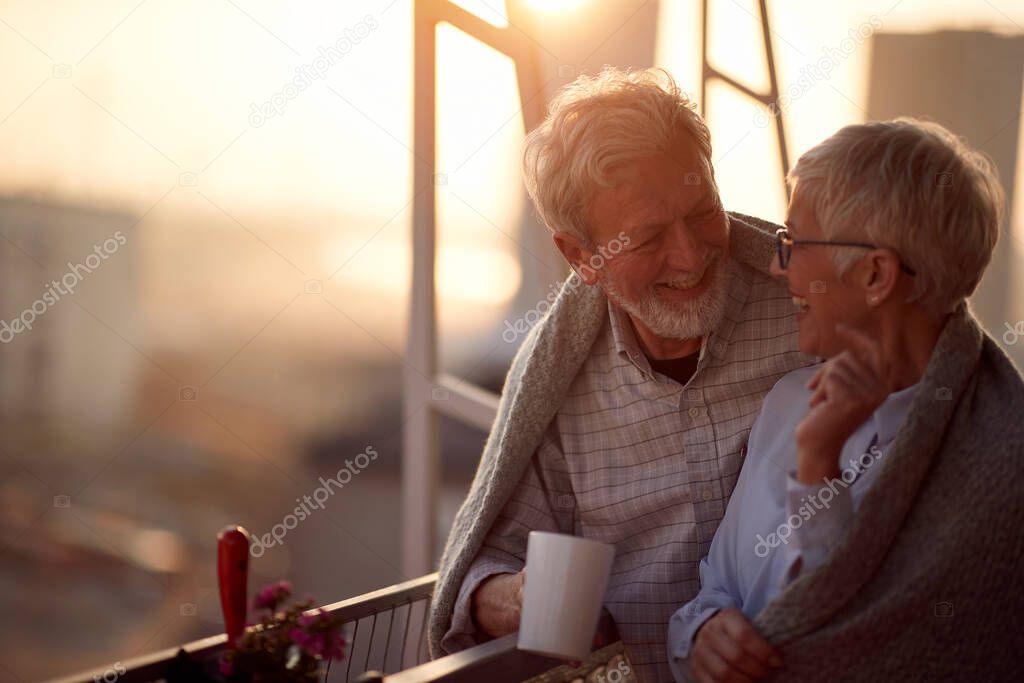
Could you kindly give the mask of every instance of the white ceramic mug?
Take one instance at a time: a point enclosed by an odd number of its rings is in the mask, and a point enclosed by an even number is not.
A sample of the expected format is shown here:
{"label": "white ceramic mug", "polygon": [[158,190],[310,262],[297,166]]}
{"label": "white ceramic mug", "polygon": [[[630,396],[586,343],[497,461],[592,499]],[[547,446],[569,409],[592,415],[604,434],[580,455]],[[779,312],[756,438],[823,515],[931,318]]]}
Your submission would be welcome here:
{"label": "white ceramic mug", "polygon": [[615,554],[614,546],[594,540],[563,534],[533,531],[529,535],[522,609],[518,639],[518,649],[558,658],[581,661],[586,659],[590,652]]}

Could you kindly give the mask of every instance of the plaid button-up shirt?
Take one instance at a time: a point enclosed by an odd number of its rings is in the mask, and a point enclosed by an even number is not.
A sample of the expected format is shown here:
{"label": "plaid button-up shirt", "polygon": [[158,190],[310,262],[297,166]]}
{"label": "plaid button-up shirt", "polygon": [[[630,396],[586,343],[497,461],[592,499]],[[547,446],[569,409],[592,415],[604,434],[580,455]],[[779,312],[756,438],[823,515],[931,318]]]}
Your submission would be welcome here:
{"label": "plaid button-up shirt", "polygon": [[497,573],[518,572],[524,565],[529,530],[571,533],[616,545],[616,555],[604,603],[615,621],[638,680],[671,681],[666,652],[666,631],[672,614],[699,591],[698,563],[707,553],[741,468],[748,433],[761,407],[762,399],[783,374],[814,361],[796,350],[796,311],[784,285],[731,259],[727,302],[723,321],[703,340],[696,371],[685,385],[653,371],[637,341],[627,315],[609,302],[608,318],[516,490],[503,509],[463,581],[443,647],[449,651],[464,648],[480,641],[470,613],[470,596],[484,579]]}

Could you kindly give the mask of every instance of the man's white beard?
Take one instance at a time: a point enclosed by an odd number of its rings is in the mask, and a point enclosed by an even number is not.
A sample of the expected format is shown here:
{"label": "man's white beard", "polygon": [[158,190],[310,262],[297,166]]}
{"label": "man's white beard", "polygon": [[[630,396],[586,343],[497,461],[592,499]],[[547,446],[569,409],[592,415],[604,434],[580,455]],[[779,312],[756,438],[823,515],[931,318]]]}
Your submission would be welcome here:
{"label": "man's white beard", "polygon": [[640,321],[655,335],[669,339],[694,339],[703,337],[713,331],[723,319],[728,288],[727,261],[720,256],[714,256],[714,262],[708,266],[707,276],[713,278],[706,291],[697,298],[678,305],[669,305],[659,299],[656,286],[652,286],[646,295],[639,299],[628,300],[611,278],[605,278],[602,283],[606,295],[616,304],[634,318]]}

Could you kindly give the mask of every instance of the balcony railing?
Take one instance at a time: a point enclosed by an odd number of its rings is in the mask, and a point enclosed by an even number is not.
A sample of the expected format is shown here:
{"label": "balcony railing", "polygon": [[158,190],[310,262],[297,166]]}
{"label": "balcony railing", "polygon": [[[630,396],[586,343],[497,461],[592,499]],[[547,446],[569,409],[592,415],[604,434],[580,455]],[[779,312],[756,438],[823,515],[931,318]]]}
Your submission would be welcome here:
{"label": "balcony railing", "polygon": [[[437,577],[436,573],[325,606],[327,613],[340,616],[351,634],[346,650],[346,658],[329,669],[326,680],[331,683],[361,680],[389,683],[467,682],[516,683],[537,677],[544,681],[571,680],[582,672],[594,669],[622,651],[610,619],[605,617],[600,624],[596,642],[607,645],[596,650],[587,661],[576,667],[570,667],[557,660],[521,651],[516,648],[516,635],[512,634],[437,660],[429,661],[426,642],[427,622],[431,597]],[[116,669],[118,683],[148,683],[165,680],[185,657],[211,674],[217,670],[216,660],[228,641],[224,633],[122,662],[117,669],[111,665],[60,679],[56,683],[92,683],[97,680],[109,680],[110,672]]]}

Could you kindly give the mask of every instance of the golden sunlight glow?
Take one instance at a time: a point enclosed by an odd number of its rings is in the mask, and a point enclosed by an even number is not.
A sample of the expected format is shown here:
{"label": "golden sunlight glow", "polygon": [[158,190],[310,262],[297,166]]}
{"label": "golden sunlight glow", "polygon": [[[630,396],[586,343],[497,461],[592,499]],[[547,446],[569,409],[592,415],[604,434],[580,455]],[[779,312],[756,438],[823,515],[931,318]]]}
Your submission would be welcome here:
{"label": "golden sunlight glow", "polygon": [[508,15],[505,0],[450,0],[451,3],[460,7],[476,15],[489,23],[498,27],[503,28],[508,26]]}
{"label": "golden sunlight glow", "polygon": [[[261,251],[268,264],[297,272],[260,241],[282,253],[310,278],[326,279],[350,258],[356,259],[332,281],[352,282],[349,272],[362,272],[361,292],[402,295],[406,275],[382,277],[373,264],[406,267],[411,209],[411,70],[412,1],[404,0],[374,14],[370,4],[313,2],[316,11],[294,12],[288,3],[267,3],[251,18],[230,4],[186,3],[169,15],[145,2],[101,42],[126,14],[109,2],[102,11],[70,5],[59,23],[31,0],[10,0],[3,11],[8,40],[0,42],[0,59],[12,65],[0,95],[0,193],[55,203],[115,208],[146,220],[145,247],[155,249],[158,233],[182,249],[197,247],[168,226],[203,218],[221,238]],[[449,182],[438,188],[438,261],[455,269],[437,282],[444,296],[505,304],[515,293],[524,205],[518,164],[523,133],[513,63],[448,25],[438,26],[437,169]],[[795,0],[768,5],[780,87],[785,91],[798,83],[805,68],[843,44],[850,30],[877,16],[883,33],[979,30],[1017,36],[1024,21],[1024,4],[933,0],[924,13],[918,3],[877,0],[831,3]],[[779,221],[785,213],[773,125],[759,125],[755,103],[734,90],[712,86],[708,110],[718,178],[727,206]],[[865,119],[872,47],[860,44],[825,78],[798,92],[784,112],[790,162],[844,124]],[[713,2],[708,52],[712,64],[756,89],[766,85],[756,1]],[[660,0],[655,64],[671,70],[682,88],[699,97],[701,64],[699,0]],[[279,97],[299,69],[310,66],[324,47],[361,28],[364,36],[323,75],[265,121],[252,123],[251,108]],[[583,0],[450,0],[497,26],[508,26],[508,8],[544,13],[584,8]],[[1024,172],[1017,172],[1012,234],[1024,244]],[[472,287],[475,263],[495,270]],[[190,50],[180,53],[180,35],[190,35]],[[262,283],[239,279],[239,287],[260,287]]]}
{"label": "golden sunlight glow", "polygon": [[527,5],[535,9],[547,11],[567,11],[579,7],[585,0],[524,0]]}
{"label": "golden sunlight glow", "polygon": [[[449,299],[454,303],[469,303],[499,305],[511,300],[517,292],[521,281],[519,263],[509,252],[491,247],[478,247],[469,245],[445,246],[439,250],[436,262],[436,285],[439,298]],[[373,258],[354,259],[336,281],[346,287],[369,287],[379,294],[399,297],[408,291],[411,272],[411,254],[405,242],[389,239],[380,239],[373,246]],[[329,263],[343,262],[352,249],[352,245],[346,242],[338,242],[329,246],[325,255]]]}
{"label": "golden sunlight glow", "polygon": [[498,255],[518,254],[520,221],[524,208],[517,151],[524,137],[514,62],[510,58],[446,23],[437,26],[437,168],[447,181],[436,188],[438,249],[441,260],[452,258],[452,270],[447,270],[439,264],[437,284],[441,295],[502,304],[510,300],[518,289],[505,286],[511,281],[520,282],[519,267],[514,258],[509,262],[515,274],[471,267],[464,254],[479,254],[478,263],[486,263],[483,254],[492,254],[490,262],[496,267]]}

